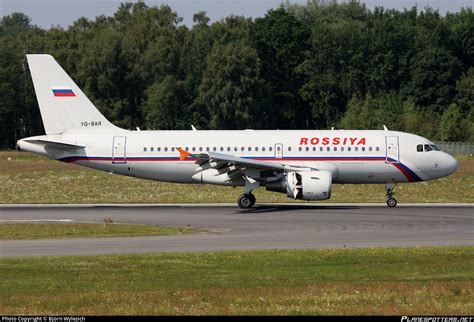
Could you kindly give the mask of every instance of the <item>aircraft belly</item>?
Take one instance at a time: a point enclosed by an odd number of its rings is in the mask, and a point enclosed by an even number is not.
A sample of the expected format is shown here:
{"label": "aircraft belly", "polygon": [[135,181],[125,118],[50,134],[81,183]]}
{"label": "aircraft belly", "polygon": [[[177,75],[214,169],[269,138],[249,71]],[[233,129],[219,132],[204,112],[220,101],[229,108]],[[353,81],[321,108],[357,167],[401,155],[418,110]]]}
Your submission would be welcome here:
{"label": "aircraft belly", "polygon": [[364,173],[364,183],[388,183],[392,182],[397,183],[407,182],[407,178],[405,176],[394,164],[382,162],[366,162],[364,165],[365,170]]}
{"label": "aircraft belly", "polygon": [[336,164],[338,169],[338,175],[334,182],[335,183],[364,183],[365,178],[364,177],[364,162],[340,162]]}
{"label": "aircraft belly", "polygon": [[129,161],[125,164],[113,164],[113,173],[121,174],[130,176],[135,177],[153,180],[165,181],[176,182],[176,165],[172,162],[161,162],[158,164],[157,162],[139,161]]}

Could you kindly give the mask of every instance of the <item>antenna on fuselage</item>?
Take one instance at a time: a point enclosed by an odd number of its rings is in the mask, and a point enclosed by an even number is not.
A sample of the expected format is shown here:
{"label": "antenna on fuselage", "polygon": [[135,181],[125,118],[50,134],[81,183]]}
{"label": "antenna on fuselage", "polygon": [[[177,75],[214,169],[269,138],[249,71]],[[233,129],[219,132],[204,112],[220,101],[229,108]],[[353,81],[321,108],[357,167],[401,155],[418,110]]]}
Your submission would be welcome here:
{"label": "antenna on fuselage", "polygon": [[191,124],[191,127],[192,131],[196,131],[198,130],[194,127],[195,126]]}
{"label": "antenna on fuselage", "polygon": [[384,125],[383,124],[384,131],[389,131],[388,128]]}

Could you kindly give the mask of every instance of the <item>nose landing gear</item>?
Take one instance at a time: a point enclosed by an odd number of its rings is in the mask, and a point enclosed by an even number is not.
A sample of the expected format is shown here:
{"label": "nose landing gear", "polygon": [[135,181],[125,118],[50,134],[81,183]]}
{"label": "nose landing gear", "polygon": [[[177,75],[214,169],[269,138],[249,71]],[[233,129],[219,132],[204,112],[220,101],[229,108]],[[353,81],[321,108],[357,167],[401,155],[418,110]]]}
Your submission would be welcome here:
{"label": "nose landing gear", "polygon": [[394,198],[393,197],[394,193],[393,190],[395,186],[396,185],[392,183],[388,183],[385,185],[387,200],[386,202],[388,207],[395,207],[397,204],[397,200]]}

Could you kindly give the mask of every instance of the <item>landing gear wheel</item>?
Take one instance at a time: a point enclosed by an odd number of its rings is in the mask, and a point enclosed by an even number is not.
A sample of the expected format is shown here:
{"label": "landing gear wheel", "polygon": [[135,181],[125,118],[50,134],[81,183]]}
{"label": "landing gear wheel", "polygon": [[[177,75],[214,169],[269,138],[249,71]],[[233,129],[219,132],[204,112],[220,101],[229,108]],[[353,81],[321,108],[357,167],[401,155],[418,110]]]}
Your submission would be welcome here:
{"label": "landing gear wheel", "polygon": [[254,195],[250,194],[244,194],[239,197],[238,202],[239,207],[243,209],[248,209],[252,207],[255,203],[256,199]]}
{"label": "landing gear wheel", "polygon": [[387,201],[386,202],[388,207],[395,207],[397,204],[397,200],[394,198],[393,197],[394,193],[393,188],[394,190],[395,184],[393,183],[388,183],[385,185]]}
{"label": "landing gear wheel", "polygon": [[252,193],[248,194],[248,196],[250,199],[252,203],[252,207],[254,205],[256,201],[256,197],[252,194],[250,194]]}
{"label": "landing gear wheel", "polygon": [[387,201],[387,206],[390,207],[395,207],[397,204],[397,200],[394,198],[389,198]]}

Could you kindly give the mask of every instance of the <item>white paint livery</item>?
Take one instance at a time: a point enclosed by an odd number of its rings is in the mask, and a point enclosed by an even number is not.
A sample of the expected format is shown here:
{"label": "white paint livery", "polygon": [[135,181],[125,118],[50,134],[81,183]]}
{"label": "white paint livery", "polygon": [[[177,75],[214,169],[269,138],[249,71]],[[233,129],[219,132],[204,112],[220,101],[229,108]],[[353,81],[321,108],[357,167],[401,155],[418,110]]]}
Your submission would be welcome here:
{"label": "white paint livery", "polygon": [[[422,137],[407,133],[385,130],[333,130],[329,131],[311,130],[263,130],[225,131],[159,131],[129,131],[116,127],[105,118],[55,60],[51,55],[27,55],[29,65],[45,129],[47,134],[18,140],[18,147],[23,150],[47,156],[51,158],[118,174],[153,180],[182,183],[204,183],[233,186],[244,186],[245,191],[238,201],[240,208],[250,208],[256,202],[251,190],[264,185],[268,190],[286,193],[289,198],[308,200],[330,199],[332,183],[386,183],[388,206],[396,206],[396,201],[391,194],[395,183],[424,181],[444,177],[456,171],[459,163],[449,155],[437,149],[432,142]],[[71,89],[75,96],[54,96],[53,88]]]}

